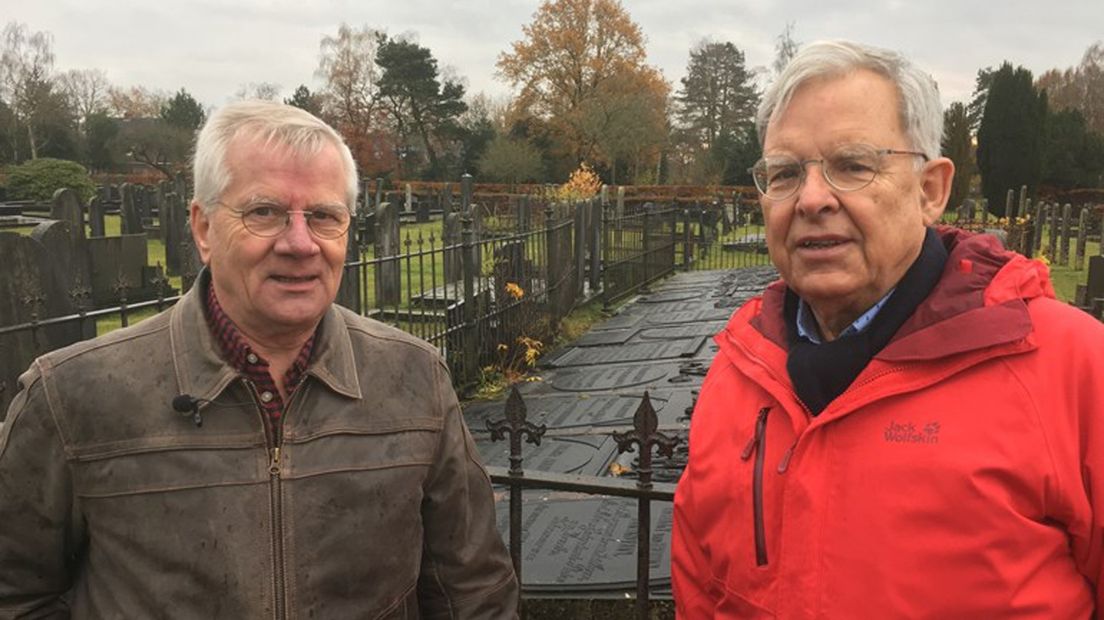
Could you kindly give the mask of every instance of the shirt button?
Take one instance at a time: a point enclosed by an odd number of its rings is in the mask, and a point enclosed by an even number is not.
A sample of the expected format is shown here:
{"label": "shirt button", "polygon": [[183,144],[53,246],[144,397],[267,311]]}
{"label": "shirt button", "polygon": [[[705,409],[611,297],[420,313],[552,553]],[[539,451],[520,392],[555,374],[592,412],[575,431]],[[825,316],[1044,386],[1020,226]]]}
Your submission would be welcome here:
{"label": "shirt button", "polygon": [[247,361],[252,364],[256,364],[259,360],[258,356],[254,353],[249,353],[246,357]]}
{"label": "shirt button", "polygon": [[265,391],[260,394],[261,401],[265,403],[270,402],[273,398],[273,394],[269,391]]}

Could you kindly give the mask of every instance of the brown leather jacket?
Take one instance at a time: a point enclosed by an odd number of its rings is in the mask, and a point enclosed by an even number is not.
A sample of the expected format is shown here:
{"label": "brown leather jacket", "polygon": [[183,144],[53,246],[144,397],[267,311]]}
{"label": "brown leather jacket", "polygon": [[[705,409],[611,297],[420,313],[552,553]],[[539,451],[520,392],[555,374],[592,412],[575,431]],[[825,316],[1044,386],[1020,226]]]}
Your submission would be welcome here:
{"label": "brown leather jacket", "polygon": [[[283,443],[278,451],[267,444],[254,391],[222,359],[206,325],[197,286],[173,309],[136,326],[44,355],[25,373],[0,434],[0,617],[143,618],[514,618],[518,586],[496,525],[491,486],[465,426],[445,368],[431,345],[334,305],[324,317],[304,384],[296,391],[285,414]],[[213,402],[201,406],[202,427],[172,409],[172,400],[181,393]]]}

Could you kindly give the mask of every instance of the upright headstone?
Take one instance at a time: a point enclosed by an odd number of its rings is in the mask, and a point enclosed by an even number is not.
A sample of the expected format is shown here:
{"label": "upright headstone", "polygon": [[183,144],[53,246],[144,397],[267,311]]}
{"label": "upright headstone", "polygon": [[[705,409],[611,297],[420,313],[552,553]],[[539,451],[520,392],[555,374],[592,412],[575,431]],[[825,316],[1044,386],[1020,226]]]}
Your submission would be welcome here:
{"label": "upright headstone", "polygon": [[89,204],[89,214],[88,218],[90,231],[89,232],[91,237],[102,237],[106,235],[105,220],[105,215],[106,207],[102,197],[102,191],[92,198]]}
{"label": "upright headstone", "polygon": [[430,221],[430,201],[428,198],[416,199],[415,215],[416,223],[426,223]]}
{"label": "upright headstone", "polygon": [[1070,228],[1072,216],[1072,204],[1066,203],[1062,208],[1061,237],[1059,244],[1059,253],[1058,262],[1062,265],[1069,265],[1069,244],[1071,235]]}
{"label": "upright headstone", "polygon": [[1004,214],[1010,224],[1016,219],[1016,212],[1015,193],[1013,189],[1009,189],[1006,194],[1006,202]]}
{"label": "upright headstone", "polygon": [[1057,260],[1058,254],[1058,242],[1060,227],[1060,207],[1056,204],[1051,204],[1048,210],[1048,250],[1046,255],[1049,261],[1053,263]]}
{"label": "upright headstone", "polygon": [[971,222],[974,220],[976,212],[976,205],[974,199],[968,199],[964,201],[965,213],[965,218],[966,222]]}
{"label": "upright headstone", "polygon": [[399,220],[397,209],[394,204],[385,202],[376,207],[376,227],[375,256],[377,260],[375,282],[376,308],[394,308],[399,305],[401,298],[401,263],[397,257],[400,251]]}
{"label": "upright headstone", "polygon": [[470,216],[472,221],[473,241],[474,245],[473,250],[473,255],[476,265],[482,265],[483,254],[482,253],[483,245],[482,241],[485,235],[484,222],[484,213],[482,208],[478,205],[472,205],[470,208]]}
{"label": "upright headstone", "polygon": [[1085,265],[1085,258],[1089,224],[1089,217],[1090,209],[1084,206],[1080,211],[1078,221],[1078,227],[1075,256],[1073,268],[1077,270],[1083,269]]}
{"label": "upright headstone", "polygon": [[1025,217],[1030,213],[1029,208],[1029,201],[1027,195],[1028,189],[1026,185],[1022,185],[1019,192],[1019,196],[1017,214],[1018,217]]}
{"label": "upright headstone", "polygon": [[[182,275],[184,266],[184,260],[183,256],[184,248],[191,244],[191,237],[187,221],[188,216],[184,199],[181,195],[172,192],[162,195],[161,217],[161,235],[164,240],[165,256],[166,261],[165,266],[168,275]],[[165,189],[173,188],[171,184]]]}
{"label": "upright headstone", "polygon": [[412,188],[408,182],[405,186],[405,190],[404,211],[410,212],[414,210]]}
{"label": "upright headstone", "polygon": [[1033,249],[1033,255],[1041,249],[1042,237],[1045,220],[1047,213],[1045,202],[1039,200],[1035,206],[1033,213],[1032,231],[1034,236],[1032,247]]}
{"label": "upright headstone", "polygon": [[142,216],[136,201],[137,190],[135,185],[129,183],[125,183],[120,186],[121,201],[120,208],[120,233],[124,235],[131,234],[141,234],[145,232],[142,226]]}
{"label": "upright headstone", "polygon": [[440,209],[444,217],[445,216],[453,212],[451,183],[445,182],[440,197]]}
{"label": "upright headstone", "polygon": [[337,303],[359,314],[363,314],[363,302],[361,296],[361,271],[363,267],[359,264],[361,260],[359,245],[355,238],[355,224],[348,235],[346,246],[345,267],[336,300]]}
{"label": "upright headstone", "polygon": [[444,247],[444,273],[445,281],[449,283],[460,281],[462,274],[461,235],[462,227],[461,214],[453,212],[446,214],[443,220],[442,243]]}
{"label": "upright headstone", "polygon": [[384,182],[382,178],[376,178],[375,183],[375,202],[372,211],[378,214],[378,208],[383,202],[383,184]]}
{"label": "upright headstone", "polygon": [[471,174],[466,173],[461,176],[461,212],[470,216],[471,214],[473,195],[473,178]]}
{"label": "upright headstone", "polygon": [[69,225],[69,236],[74,243],[83,242],[86,237],[85,231],[83,210],[76,192],[71,189],[64,188],[56,191],[52,197],[50,215],[52,219],[64,222]]}

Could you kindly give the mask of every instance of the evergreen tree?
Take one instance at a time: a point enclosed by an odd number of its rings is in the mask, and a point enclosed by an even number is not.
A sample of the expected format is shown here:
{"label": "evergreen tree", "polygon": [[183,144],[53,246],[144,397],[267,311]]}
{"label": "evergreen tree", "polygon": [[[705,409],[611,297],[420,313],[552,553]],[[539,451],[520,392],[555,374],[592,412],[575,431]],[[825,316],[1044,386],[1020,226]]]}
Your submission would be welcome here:
{"label": "evergreen tree", "polygon": [[1046,94],[1035,91],[1032,75],[1028,69],[1005,63],[993,74],[978,134],[977,164],[982,178],[982,193],[988,200],[990,212],[1003,217],[1007,190],[1026,185],[1031,193],[1037,190],[1042,170],[1047,106]]}
{"label": "evergreen tree", "polygon": [[203,108],[194,97],[183,88],[182,88],[162,106],[160,114],[161,119],[173,127],[193,131],[198,130],[207,117]]}
{"label": "evergreen tree", "polygon": [[962,204],[968,195],[971,179],[976,170],[973,153],[971,123],[967,106],[960,102],[955,102],[944,111],[944,135],[942,145],[943,155],[954,161],[955,171],[948,207],[954,208]]}
{"label": "evergreen tree", "polygon": [[284,100],[285,104],[302,109],[316,116],[320,116],[322,111],[321,98],[317,95],[311,92],[309,88],[305,85],[300,85],[294,92],[291,97]]}

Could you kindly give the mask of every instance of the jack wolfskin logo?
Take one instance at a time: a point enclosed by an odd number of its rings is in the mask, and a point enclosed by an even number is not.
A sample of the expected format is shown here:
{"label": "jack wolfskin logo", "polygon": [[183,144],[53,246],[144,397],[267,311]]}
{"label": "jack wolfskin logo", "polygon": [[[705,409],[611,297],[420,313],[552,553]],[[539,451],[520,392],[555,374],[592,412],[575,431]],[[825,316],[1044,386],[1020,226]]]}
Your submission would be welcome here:
{"label": "jack wolfskin logo", "polygon": [[941,427],[939,422],[929,422],[919,429],[912,422],[901,423],[894,421],[889,424],[884,431],[884,438],[885,442],[901,443],[937,444],[939,440],[939,434]]}

